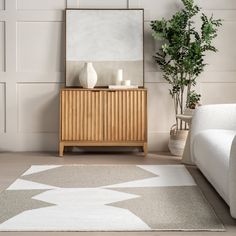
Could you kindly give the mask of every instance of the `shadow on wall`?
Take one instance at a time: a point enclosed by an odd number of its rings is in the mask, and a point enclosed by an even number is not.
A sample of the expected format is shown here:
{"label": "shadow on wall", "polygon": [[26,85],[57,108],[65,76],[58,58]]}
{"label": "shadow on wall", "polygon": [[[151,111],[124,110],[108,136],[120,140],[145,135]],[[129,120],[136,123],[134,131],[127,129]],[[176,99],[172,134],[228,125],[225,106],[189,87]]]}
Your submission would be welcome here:
{"label": "shadow on wall", "polygon": [[167,18],[167,19],[172,17],[175,13],[183,7],[182,1],[178,0],[176,2],[172,0],[165,0],[165,1],[158,3],[162,5],[158,6],[161,8],[160,13],[154,16],[155,15],[150,15],[150,12],[148,11],[145,12],[145,16],[148,18],[148,22],[145,22],[144,41],[145,61],[145,71],[148,72],[161,72],[159,65],[157,65],[153,56],[159,51],[163,42],[154,39],[151,28],[150,23],[151,20],[161,20],[162,17]]}
{"label": "shadow on wall", "polygon": [[[20,141],[22,148],[27,147],[27,151],[36,150],[56,150],[58,145],[59,117],[59,90],[62,84],[50,83],[48,84],[34,85],[30,85],[26,90],[24,87],[24,100],[22,106],[20,110],[20,120],[19,131],[22,135]],[[37,86],[37,88],[32,88],[32,86]]]}
{"label": "shadow on wall", "polygon": [[[63,22],[62,25],[62,29],[60,33],[62,33],[59,36],[60,44],[61,46],[59,51],[58,49],[58,56],[60,59],[60,72],[62,72],[62,74],[60,82],[64,82],[65,84],[65,69],[66,51],[65,46],[66,48],[65,35],[65,31],[66,33],[65,26],[65,22]],[[65,13],[64,11],[63,18],[64,20],[65,18]]]}
{"label": "shadow on wall", "polygon": [[59,131],[59,91],[57,94],[49,95],[46,103],[40,107],[40,110],[38,120],[38,131],[42,133],[58,133]]}
{"label": "shadow on wall", "polygon": [[[52,78],[52,81],[48,81],[45,83],[38,85],[41,93],[38,92],[33,96],[27,100],[26,108],[27,107],[34,110],[29,113],[29,125],[28,132],[33,133],[33,138],[36,140],[32,140],[34,147],[32,147],[32,150],[50,150],[54,151],[58,150],[59,130],[59,100],[60,102],[59,92],[61,87],[64,87],[65,81],[65,22],[62,23],[61,31],[57,31],[58,33],[57,42],[51,41],[52,48],[56,43],[58,46],[58,50],[56,50],[55,60],[48,61],[48,63],[52,65],[55,64],[58,66],[52,66],[52,68],[57,68],[57,71],[53,72],[61,72],[57,78]],[[65,19],[65,13],[63,13],[63,19]],[[40,85],[42,88],[40,89]]]}

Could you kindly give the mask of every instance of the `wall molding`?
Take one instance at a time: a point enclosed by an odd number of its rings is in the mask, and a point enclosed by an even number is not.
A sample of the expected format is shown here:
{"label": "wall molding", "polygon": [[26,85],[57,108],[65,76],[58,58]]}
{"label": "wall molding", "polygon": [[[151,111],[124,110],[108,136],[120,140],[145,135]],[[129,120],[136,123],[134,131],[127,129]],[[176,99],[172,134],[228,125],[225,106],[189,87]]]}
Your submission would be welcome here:
{"label": "wall molding", "polygon": [[[152,55],[157,47],[152,39],[149,24],[152,19],[171,16],[176,10],[177,5],[172,6],[179,0],[101,0],[21,0],[21,4],[31,4],[18,6],[16,0],[5,0],[0,10],[0,22],[4,23],[4,28],[0,33],[0,43],[4,44],[3,71],[0,71],[0,84],[3,94],[0,95],[4,100],[0,105],[0,110],[4,112],[0,126],[0,150],[9,151],[55,151],[58,147],[58,133],[50,132],[50,125],[52,121],[58,122],[59,117],[56,110],[46,122],[49,128],[41,132],[41,126],[27,130],[25,126],[19,131],[19,110],[19,106],[24,110],[28,105],[26,95],[20,102],[18,88],[25,85],[29,86],[29,100],[35,100],[30,109],[32,113],[40,106],[44,90],[49,91],[48,98],[56,107],[55,97],[51,98],[50,89],[54,86],[63,85],[65,81],[65,69],[64,60],[56,60],[64,56],[64,43],[57,40],[64,40],[63,33],[64,28],[65,12],[62,6],[75,8],[84,7],[96,7],[100,4],[101,8],[114,6],[114,8],[132,8],[136,7],[145,9],[145,83],[149,90],[149,105],[150,117],[158,117],[154,122],[160,122],[160,124],[153,124],[149,122],[149,151],[168,151],[167,145],[169,136],[169,125],[172,119],[172,102],[169,96],[167,82],[162,78],[162,74],[153,63]],[[209,14],[214,13],[215,17],[224,18],[223,26],[226,31],[222,33],[222,37],[226,34],[233,37],[229,40],[220,39],[216,42],[222,47],[219,56],[223,66],[216,60],[214,66],[204,72],[199,81],[199,89],[206,93],[208,89],[212,91],[218,90],[224,85],[227,101],[235,102],[236,95],[233,89],[236,82],[236,66],[231,62],[236,61],[236,52],[233,45],[230,51],[228,45],[235,41],[236,33],[232,30],[236,22],[236,0],[230,0],[200,0],[204,5],[204,11]],[[212,95],[207,96],[206,103],[225,102],[223,92],[221,96]],[[21,56],[24,60],[20,66],[17,60]],[[23,51],[22,56],[16,46],[21,46]],[[35,86],[39,86],[39,94],[34,92]],[[38,1],[34,9],[28,8],[34,8],[33,1]],[[47,67],[47,63],[53,63],[52,67]],[[61,23],[60,27],[53,23]],[[30,92],[31,84],[34,89]],[[52,92],[59,93],[59,89]],[[19,36],[19,29],[21,34],[21,40]],[[39,46],[43,50],[37,50]],[[38,116],[38,122],[42,119]]]}

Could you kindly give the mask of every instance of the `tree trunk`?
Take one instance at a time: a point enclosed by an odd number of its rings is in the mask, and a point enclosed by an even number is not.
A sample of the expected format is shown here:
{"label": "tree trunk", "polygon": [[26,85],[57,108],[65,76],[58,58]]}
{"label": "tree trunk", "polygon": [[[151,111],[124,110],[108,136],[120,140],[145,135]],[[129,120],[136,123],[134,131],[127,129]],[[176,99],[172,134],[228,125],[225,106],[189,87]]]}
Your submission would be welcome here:
{"label": "tree trunk", "polygon": [[[184,107],[183,100],[184,91],[184,87],[182,85],[181,90],[181,97],[180,110],[180,114],[183,114]],[[181,119],[180,126],[181,131],[183,128],[183,122]]]}
{"label": "tree trunk", "polygon": [[189,83],[187,87],[187,94],[186,107],[189,102],[189,95],[191,91],[191,77],[189,74]]}

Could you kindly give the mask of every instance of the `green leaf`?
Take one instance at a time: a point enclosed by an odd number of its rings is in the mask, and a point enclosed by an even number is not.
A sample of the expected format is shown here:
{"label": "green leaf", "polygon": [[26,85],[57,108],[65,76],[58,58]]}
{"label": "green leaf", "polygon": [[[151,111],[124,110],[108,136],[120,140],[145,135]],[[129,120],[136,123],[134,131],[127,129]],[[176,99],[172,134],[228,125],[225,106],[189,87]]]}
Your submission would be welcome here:
{"label": "green leaf", "polygon": [[[217,36],[218,30],[222,23],[222,19],[216,19],[212,16],[209,17],[202,13],[199,15],[201,8],[195,4],[194,0],[181,0],[183,4],[183,8],[175,13],[170,19],[163,19],[151,21],[152,34],[155,40],[162,44],[154,56],[155,61],[163,72],[163,77],[170,85],[170,95],[174,98],[179,100],[174,102],[179,105],[178,110],[183,109],[183,104],[180,104],[180,97],[184,94],[185,88],[190,92],[191,87],[195,86],[198,77],[204,70],[207,64],[205,61],[205,56],[207,52],[217,52],[217,48],[213,44],[214,40]],[[196,25],[194,20],[196,17],[200,17],[201,23],[200,31],[196,29]]]}

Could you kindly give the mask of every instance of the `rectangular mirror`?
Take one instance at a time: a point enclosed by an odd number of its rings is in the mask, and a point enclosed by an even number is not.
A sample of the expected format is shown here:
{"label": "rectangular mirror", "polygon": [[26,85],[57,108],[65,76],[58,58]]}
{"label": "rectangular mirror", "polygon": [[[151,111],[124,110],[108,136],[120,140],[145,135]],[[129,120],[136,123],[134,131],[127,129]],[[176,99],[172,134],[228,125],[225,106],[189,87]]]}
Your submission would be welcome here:
{"label": "rectangular mirror", "polygon": [[96,87],[104,87],[115,84],[116,75],[119,69],[123,69],[123,79],[130,80],[132,85],[137,85],[143,88],[144,82],[144,60],[143,37],[143,9],[66,9],[66,86],[70,86],[75,87],[80,86],[79,79],[79,74],[81,70],[86,62],[92,62],[98,76]]}

